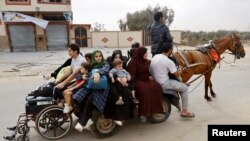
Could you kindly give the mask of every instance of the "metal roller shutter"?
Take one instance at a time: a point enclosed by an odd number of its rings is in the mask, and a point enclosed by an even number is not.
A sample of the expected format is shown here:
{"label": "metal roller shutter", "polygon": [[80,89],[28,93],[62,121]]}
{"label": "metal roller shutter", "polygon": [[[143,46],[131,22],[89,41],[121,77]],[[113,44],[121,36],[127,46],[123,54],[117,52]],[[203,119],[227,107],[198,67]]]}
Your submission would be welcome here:
{"label": "metal roller shutter", "polygon": [[20,52],[31,51],[35,51],[35,36],[34,27],[31,25],[9,25],[9,30],[11,45],[13,53],[14,52]]}
{"label": "metal roller shutter", "polygon": [[68,38],[67,25],[62,25],[50,24],[52,25],[48,25],[46,31],[47,36],[47,40],[48,50],[63,50],[67,48],[68,42]]}

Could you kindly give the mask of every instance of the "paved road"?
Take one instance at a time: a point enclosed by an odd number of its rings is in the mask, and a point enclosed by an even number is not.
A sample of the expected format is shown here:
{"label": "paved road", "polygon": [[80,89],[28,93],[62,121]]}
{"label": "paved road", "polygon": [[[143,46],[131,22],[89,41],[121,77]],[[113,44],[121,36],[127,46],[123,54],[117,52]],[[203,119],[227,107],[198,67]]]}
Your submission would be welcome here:
{"label": "paved road", "polygon": [[[234,67],[222,62],[221,69],[217,68],[215,70],[212,78],[213,86],[217,96],[211,103],[204,100],[204,83],[202,82],[190,95],[190,109],[196,113],[196,117],[191,120],[183,119],[179,117],[179,112],[173,107],[172,113],[166,122],[158,124],[142,124],[136,119],[126,122],[122,128],[113,136],[109,138],[103,139],[103,141],[136,141],[140,140],[145,141],[164,141],[168,140],[173,141],[207,141],[207,124],[250,124],[250,112],[249,108],[250,97],[249,92],[250,80],[249,82],[250,74],[250,48],[247,48],[247,54],[246,58],[239,60]],[[1,96],[0,103],[0,130],[0,139],[6,132],[5,127],[15,125],[18,115],[24,112],[25,96],[37,87],[46,81],[42,79],[41,75],[57,67],[52,65],[41,65],[25,68],[20,72],[3,72],[3,70],[7,70],[16,65],[17,62],[22,63],[29,61],[39,62],[60,63],[67,58],[66,52],[53,53],[45,52],[31,54],[23,53],[0,53],[0,64],[1,68],[0,81],[0,92]],[[64,141],[69,141],[73,140],[78,141],[83,141],[98,140],[88,131],[84,131],[80,133],[72,129],[69,134],[62,139]],[[38,141],[45,140],[35,130],[31,129],[29,136],[31,141]],[[21,75],[22,71],[30,72],[29,73],[33,72],[34,76],[29,76]],[[23,58],[27,55],[32,55],[32,60]],[[190,90],[194,88],[200,80],[190,86]],[[231,61],[232,57],[226,55],[226,61]],[[50,62],[51,58],[58,59]],[[107,53],[112,52],[108,50]]]}

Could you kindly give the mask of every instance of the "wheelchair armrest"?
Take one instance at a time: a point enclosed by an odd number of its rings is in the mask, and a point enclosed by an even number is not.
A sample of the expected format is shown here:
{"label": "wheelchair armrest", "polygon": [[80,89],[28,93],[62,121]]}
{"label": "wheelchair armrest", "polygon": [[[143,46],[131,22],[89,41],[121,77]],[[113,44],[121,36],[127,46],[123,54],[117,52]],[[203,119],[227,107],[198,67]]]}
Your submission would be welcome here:
{"label": "wheelchair armrest", "polygon": [[28,99],[26,97],[26,101],[29,102],[37,102],[48,101],[52,101],[53,99],[53,97],[40,97],[34,98],[35,97]]}

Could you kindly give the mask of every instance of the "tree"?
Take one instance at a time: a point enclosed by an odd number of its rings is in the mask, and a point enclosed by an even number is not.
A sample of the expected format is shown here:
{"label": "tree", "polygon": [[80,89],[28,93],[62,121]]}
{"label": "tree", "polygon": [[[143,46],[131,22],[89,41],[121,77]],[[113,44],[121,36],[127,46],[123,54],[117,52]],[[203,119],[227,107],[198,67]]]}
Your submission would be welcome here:
{"label": "tree", "polygon": [[169,9],[169,11],[167,17],[168,17],[167,20],[167,25],[170,26],[174,19],[174,13],[173,9]]}
{"label": "tree", "polygon": [[204,44],[208,43],[209,40],[216,40],[232,34],[232,33],[236,33],[240,35],[242,41],[243,40],[250,40],[250,32],[241,32],[233,30],[234,31],[222,30],[219,30],[217,31],[206,32],[202,31],[197,32],[185,31],[182,32],[182,37],[183,41],[181,41],[187,45],[191,45],[194,46],[202,44]]}
{"label": "tree", "polygon": [[104,26],[106,25],[96,22],[93,24],[93,28],[90,30],[95,31],[105,31],[105,30]]}
{"label": "tree", "polygon": [[119,28],[121,31],[126,31],[127,29],[127,22],[121,19],[118,20]]}
{"label": "tree", "polygon": [[165,23],[169,26],[170,26],[174,19],[174,13],[173,9],[168,9],[166,6],[161,8],[158,4],[153,8],[150,5],[145,9],[138,11],[137,11],[133,13],[127,13],[126,18],[127,22],[126,23],[129,30],[140,30],[147,29],[154,21],[154,12],[155,14],[158,10],[159,11],[163,12],[164,19],[166,19]]}

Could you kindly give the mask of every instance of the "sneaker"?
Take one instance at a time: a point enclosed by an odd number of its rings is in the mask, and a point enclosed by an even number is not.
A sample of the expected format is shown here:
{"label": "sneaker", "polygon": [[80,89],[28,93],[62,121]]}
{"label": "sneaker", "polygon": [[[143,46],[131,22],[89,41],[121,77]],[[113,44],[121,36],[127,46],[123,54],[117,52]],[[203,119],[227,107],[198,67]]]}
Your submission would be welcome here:
{"label": "sneaker", "polygon": [[118,126],[122,126],[123,125],[122,121],[114,120],[114,121]]}
{"label": "sneaker", "polygon": [[65,106],[63,110],[63,113],[68,114],[72,109],[73,111],[73,107],[71,106]]}
{"label": "sneaker", "polygon": [[139,100],[137,98],[133,98],[133,101],[135,104],[139,104]]}
{"label": "sneaker", "polygon": [[63,103],[61,101],[60,103],[59,101],[58,106],[63,107]]}
{"label": "sneaker", "polygon": [[116,102],[116,105],[123,105],[124,103],[124,101],[123,100],[119,98]]}
{"label": "sneaker", "polygon": [[145,116],[140,116],[140,119],[141,123],[146,123],[147,119]]}
{"label": "sneaker", "polygon": [[85,127],[83,128],[90,131],[91,130],[91,126],[94,122],[90,119],[89,119]]}
{"label": "sneaker", "polygon": [[84,128],[80,123],[77,123],[75,127],[76,130],[80,132],[82,132]]}

